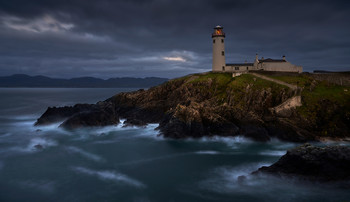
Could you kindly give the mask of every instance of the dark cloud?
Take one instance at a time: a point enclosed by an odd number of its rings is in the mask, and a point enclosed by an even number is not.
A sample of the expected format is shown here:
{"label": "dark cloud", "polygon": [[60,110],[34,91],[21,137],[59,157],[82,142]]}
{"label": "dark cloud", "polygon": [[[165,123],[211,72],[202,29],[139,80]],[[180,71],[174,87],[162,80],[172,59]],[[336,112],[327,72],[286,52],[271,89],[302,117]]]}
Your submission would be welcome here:
{"label": "dark cloud", "polygon": [[304,70],[309,71],[316,69],[339,70],[350,70],[348,62],[350,55],[350,29],[348,25],[350,21],[350,1],[324,0],[295,1],[229,0],[132,0],[116,1],[102,0],[98,1],[86,0],[55,1],[51,0],[13,0],[0,2],[0,62],[1,76],[15,73],[40,74],[59,77],[96,76],[104,78],[122,76],[154,76],[175,77],[195,72],[211,70],[211,40],[210,35],[214,26],[218,24],[223,25],[226,33],[226,42],[227,62],[253,61],[255,53],[268,57],[280,57],[285,54],[292,63],[304,66]]}

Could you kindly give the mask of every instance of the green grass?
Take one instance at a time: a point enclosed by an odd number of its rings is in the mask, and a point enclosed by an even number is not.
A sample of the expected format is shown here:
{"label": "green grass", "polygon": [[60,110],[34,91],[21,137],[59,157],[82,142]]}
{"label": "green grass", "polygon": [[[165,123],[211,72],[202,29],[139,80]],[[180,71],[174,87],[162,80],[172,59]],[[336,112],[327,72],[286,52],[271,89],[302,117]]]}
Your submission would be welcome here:
{"label": "green grass", "polygon": [[328,82],[320,82],[312,91],[305,89],[302,93],[303,96],[309,100],[310,100],[309,103],[314,104],[316,100],[323,99],[327,99],[333,102],[336,102],[341,105],[349,105],[350,103],[350,92],[345,90],[347,90],[347,88],[342,86],[326,83]]}
{"label": "green grass", "polygon": [[[265,75],[303,88],[301,93],[303,106],[297,108],[298,114],[308,120],[308,123],[321,127],[320,132],[325,135],[334,134],[338,127],[338,123],[342,123],[345,117],[350,117],[350,88],[329,83],[325,81],[316,81],[309,75],[302,74],[298,75]],[[286,86],[278,84],[274,82],[262,79],[249,74],[245,74],[233,78],[230,73],[207,73],[205,74],[197,74],[186,77],[185,85],[192,85],[202,93],[209,93],[208,99],[213,99],[218,105],[230,102],[238,109],[242,109],[246,108],[248,104],[243,98],[249,96],[259,96],[261,91],[271,91],[272,95],[272,103],[277,104],[281,102],[281,95],[285,93],[291,96],[294,94],[291,89]],[[246,89],[249,84],[249,90]]]}
{"label": "green grass", "polygon": [[283,81],[287,83],[299,86],[304,88],[301,94],[302,96],[303,106],[298,109],[303,116],[307,118],[315,119],[316,114],[314,113],[318,110],[322,110],[319,105],[321,100],[328,100],[339,105],[339,106],[344,107],[348,110],[350,109],[350,88],[330,83],[326,81],[315,81],[311,76],[304,74],[300,74],[295,76],[275,75],[264,75],[266,76]]}
{"label": "green grass", "polygon": [[319,110],[323,110],[319,104],[322,100],[328,100],[336,104],[345,109],[344,113],[350,111],[350,93],[349,88],[333,84],[329,84],[329,83],[324,81],[318,83],[315,88],[310,91],[309,89],[305,88],[302,93],[303,106],[298,109],[301,114],[306,118],[313,119],[317,119],[315,112]]}
{"label": "green grass", "polygon": [[323,82],[318,82],[314,88],[310,90],[310,87],[306,87],[301,93],[303,106],[297,108],[299,114],[307,120],[312,123],[322,128],[320,134],[327,136],[331,134],[337,134],[336,130],[339,126],[337,124],[342,123],[348,118],[345,117],[350,117],[350,91],[349,87],[339,86],[340,85],[331,84],[325,81],[321,81]]}
{"label": "green grass", "polygon": [[217,100],[220,103],[224,102],[227,98],[227,91],[228,85],[233,79],[231,74],[229,73],[207,73],[209,74],[201,75],[200,77],[193,81],[193,82],[197,82],[201,83],[202,82],[207,82],[209,78],[210,79],[212,80],[213,84],[212,88],[208,89],[202,89],[205,90],[210,90],[211,92]]}
{"label": "green grass", "polygon": [[196,74],[192,76],[198,76],[198,78],[197,78],[192,81],[193,83],[207,81],[208,79],[212,79],[219,84],[223,85],[228,83],[231,79],[232,81],[232,75],[229,73],[219,73],[209,72],[211,73],[201,74]]}
{"label": "green grass", "polygon": [[[219,104],[221,104],[227,101],[229,96],[234,99],[235,103],[240,103],[240,105],[244,105],[247,103],[243,103],[242,99],[245,95],[247,86],[249,85],[251,90],[255,91],[259,91],[270,88],[273,95],[276,95],[282,91],[282,90],[286,91],[290,90],[286,86],[282,85],[256,77],[250,74],[244,74],[240,76],[233,78],[231,73],[212,73],[192,75],[192,80],[191,78],[187,78],[189,82],[194,85],[202,91],[200,92],[209,91],[215,98]],[[208,83],[210,78],[212,85],[210,88],[202,84]]]}
{"label": "green grass", "polygon": [[[235,101],[239,102],[246,92],[246,89],[249,84],[251,90],[258,91],[270,88],[273,95],[276,96],[282,91],[286,92],[291,89],[283,85],[256,77],[250,74],[243,74],[240,76],[233,78],[231,73],[216,73],[211,72],[204,74],[195,74],[177,79],[185,80],[189,83],[194,85],[202,91],[200,92],[210,92],[218,101],[226,101],[229,92],[234,92],[234,97]],[[299,111],[306,116],[314,118],[314,114],[308,114],[308,112],[312,113],[320,100],[327,99],[340,105],[349,107],[350,103],[350,88],[327,83],[327,82],[315,82],[313,87],[310,92],[310,87],[313,81],[312,77],[302,74],[299,75],[291,76],[264,75],[292,84],[305,88],[301,93],[304,106],[300,107]],[[209,81],[210,78],[212,84],[210,88],[206,85]]]}
{"label": "green grass", "polygon": [[309,76],[301,74],[300,75],[292,76],[284,76],[268,75],[264,75],[266,76],[291,84],[296,85],[300,87],[310,86],[313,79]]}

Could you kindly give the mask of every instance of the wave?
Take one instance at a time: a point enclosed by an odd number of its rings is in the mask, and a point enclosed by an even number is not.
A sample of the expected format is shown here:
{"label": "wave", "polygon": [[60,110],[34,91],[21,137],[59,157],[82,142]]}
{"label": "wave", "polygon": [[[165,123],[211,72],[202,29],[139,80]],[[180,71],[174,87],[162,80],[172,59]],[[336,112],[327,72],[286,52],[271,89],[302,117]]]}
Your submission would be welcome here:
{"label": "wave", "polygon": [[203,137],[196,139],[198,138],[187,138],[183,140],[186,141],[203,143],[222,143],[226,145],[231,148],[237,148],[241,146],[241,145],[245,145],[255,143],[255,142],[247,138],[240,136],[232,136],[228,137],[218,136],[213,136],[211,137]]}
{"label": "wave", "polygon": [[234,192],[238,189],[242,192],[242,182],[240,178],[241,177],[245,178],[244,185],[247,186],[253,186],[259,183],[254,177],[249,175],[254,171],[263,166],[272,164],[263,162],[261,163],[255,163],[234,167],[220,167],[215,169],[208,174],[209,178],[200,182],[199,183],[199,187],[203,189],[212,191],[220,193],[227,193]]}
{"label": "wave", "polygon": [[[81,141],[81,140],[96,139],[95,144],[109,144],[113,143],[118,142],[122,139],[145,138],[150,138],[156,140],[163,140],[163,138],[158,136],[158,132],[154,129],[160,124],[149,124],[144,127],[140,127],[130,126],[124,127],[122,123],[112,126],[96,127],[82,128],[70,131],[71,135],[75,136],[74,140]],[[102,136],[114,136],[113,140],[102,140],[98,138]]]}
{"label": "wave", "polygon": [[113,144],[119,141],[117,140],[100,140],[98,141],[94,141],[93,144]]}
{"label": "wave", "polygon": [[159,125],[160,124],[148,124],[146,127],[141,130],[140,131],[139,133],[134,135],[135,137],[139,137],[150,138],[156,140],[165,140],[165,138],[161,136],[160,135],[159,131],[155,130]]}
{"label": "wave", "polygon": [[50,193],[50,194],[55,192],[55,189],[56,183],[52,181],[44,180],[37,181],[27,180],[28,181],[24,181],[18,182],[19,186],[24,187],[22,188],[29,189],[27,188],[33,189],[46,193]]}
{"label": "wave", "polygon": [[58,144],[57,142],[51,139],[45,138],[35,138],[31,139],[31,140],[28,146],[29,146],[30,149],[32,147],[39,144],[45,147],[45,146],[49,147],[52,146],[57,146]]}
{"label": "wave", "polygon": [[70,152],[71,152],[79,154],[84,157],[94,161],[101,161],[105,160],[101,157],[95,154],[85,151],[84,150],[73,146],[70,146],[65,148]]}
{"label": "wave", "polygon": [[[56,146],[59,144],[55,141],[51,139],[45,138],[34,138],[32,139],[31,139],[28,145],[22,150],[24,151],[31,152],[40,150],[38,148],[44,149],[49,147]],[[38,146],[39,145],[41,146]]]}
{"label": "wave", "polygon": [[199,139],[200,141],[207,142],[217,142],[234,143],[249,143],[253,141],[249,139],[242,136],[222,137],[224,136],[213,136],[211,137],[203,137]]}
{"label": "wave", "polygon": [[167,155],[156,157],[144,159],[138,160],[136,160],[125,162],[115,164],[115,165],[122,166],[135,165],[133,164],[147,163],[159,160],[162,160],[172,158],[176,158],[181,156],[192,155],[193,155],[193,152],[184,152],[186,153],[181,153],[177,154]]}
{"label": "wave", "polygon": [[79,173],[85,174],[87,175],[94,176],[102,180],[115,181],[113,182],[121,183],[136,187],[141,188],[145,188],[146,186],[141,182],[132,178],[128,177],[128,176],[114,171],[102,170],[103,171],[93,170],[88,168],[82,167],[72,167],[73,170]]}
{"label": "wave", "polygon": [[26,114],[28,115],[24,115],[8,116],[1,116],[7,119],[18,121],[22,121],[35,120],[38,118],[36,115],[30,114]]}
{"label": "wave", "polygon": [[0,153],[10,155],[12,155],[14,151],[15,152],[26,153],[30,153],[37,152],[50,147],[57,146],[58,144],[57,142],[51,139],[45,138],[34,138],[29,141],[29,142],[25,147],[21,146],[16,146],[1,150]]}
{"label": "wave", "polygon": [[37,130],[48,131],[54,131],[52,130],[56,131],[58,130],[63,132],[64,130],[65,129],[58,127],[64,122],[62,121],[60,122],[58,122],[47,125],[35,126],[34,125],[33,121],[32,123],[32,127]]}
{"label": "wave", "polygon": [[264,151],[259,153],[260,155],[271,156],[282,156],[287,153],[285,152],[287,151],[283,151],[277,150],[278,151],[274,150],[266,150],[268,151]]}
{"label": "wave", "polygon": [[299,144],[294,143],[286,142],[279,141],[277,140],[273,142],[270,143],[272,144],[274,148],[278,149],[285,150],[296,147]]}
{"label": "wave", "polygon": [[3,138],[8,137],[12,135],[11,133],[2,133],[1,135],[0,133],[0,138]]}
{"label": "wave", "polygon": [[53,131],[58,131],[62,134],[69,134],[69,132],[59,127],[63,122],[64,121],[54,123],[47,125],[35,126],[36,119],[34,118],[17,117],[17,119],[7,124],[9,127],[8,131],[9,129],[11,132],[20,133],[26,133],[38,135],[42,134],[42,132]]}
{"label": "wave", "polygon": [[33,126],[35,122],[34,120],[18,120],[11,122],[9,125],[14,127],[14,129],[18,129],[29,128],[33,127]]}
{"label": "wave", "polygon": [[213,155],[220,154],[220,152],[216,151],[206,150],[202,150],[204,151],[198,151],[194,153],[198,154],[202,154]]}

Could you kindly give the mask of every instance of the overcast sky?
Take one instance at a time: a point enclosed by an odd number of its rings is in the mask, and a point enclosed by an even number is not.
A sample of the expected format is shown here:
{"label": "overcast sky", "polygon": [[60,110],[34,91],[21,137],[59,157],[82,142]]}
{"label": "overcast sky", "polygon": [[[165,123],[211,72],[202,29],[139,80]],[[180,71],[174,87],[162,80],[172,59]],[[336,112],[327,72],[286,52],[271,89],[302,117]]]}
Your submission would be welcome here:
{"label": "overcast sky", "polygon": [[103,78],[131,76],[132,77],[147,77],[152,76],[172,78],[182,76],[190,73],[211,71],[212,43],[211,34],[215,25],[223,25],[225,34],[226,63],[253,62],[256,53],[267,58],[280,58],[285,54],[287,60],[294,64],[303,66],[305,72],[317,69],[340,71],[350,71],[350,0],[293,0],[289,1],[275,0],[112,0],[1,0],[0,8],[0,76],[15,74],[41,75],[64,78],[91,76]]}

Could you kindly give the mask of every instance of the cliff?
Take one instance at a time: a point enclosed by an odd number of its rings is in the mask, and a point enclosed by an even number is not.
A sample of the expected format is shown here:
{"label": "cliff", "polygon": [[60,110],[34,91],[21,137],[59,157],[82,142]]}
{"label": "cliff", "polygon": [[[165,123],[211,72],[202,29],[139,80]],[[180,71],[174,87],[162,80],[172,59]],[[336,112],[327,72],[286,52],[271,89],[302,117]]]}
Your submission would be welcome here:
{"label": "cliff", "polygon": [[[159,129],[162,135],[173,138],[197,137],[217,135],[228,136],[242,135],[257,140],[266,141],[275,136],[283,140],[304,142],[310,140],[318,140],[324,138],[350,138],[350,93],[347,86],[341,86],[324,81],[315,80],[312,76],[305,74],[299,74],[284,76],[273,75],[268,77],[281,81],[278,83],[257,77],[251,74],[245,74],[238,77],[232,78],[231,74],[219,73],[204,73],[191,75],[169,81],[161,85],[145,90],[118,94],[106,100],[93,105],[77,105],[72,107],[50,108],[37,120],[36,125],[47,124],[59,120],[65,120],[60,126],[70,129],[83,126],[98,126],[118,124],[120,118],[126,119],[124,125],[136,125],[140,126],[150,123],[159,123]],[[296,88],[291,88],[286,85],[282,85],[281,82],[297,86]]]}
{"label": "cliff", "polygon": [[305,144],[298,147],[288,150],[286,154],[281,157],[277,162],[272,165],[267,167],[265,166],[260,168],[252,174],[269,174],[284,178],[285,177],[290,177],[294,179],[296,177],[301,180],[325,182],[334,182],[339,181],[346,182],[343,184],[349,187],[350,173],[349,174],[350,165],[350,148],[346,146],[335,146],[319,147],[308,144]]}

